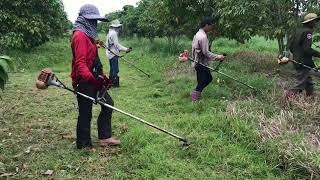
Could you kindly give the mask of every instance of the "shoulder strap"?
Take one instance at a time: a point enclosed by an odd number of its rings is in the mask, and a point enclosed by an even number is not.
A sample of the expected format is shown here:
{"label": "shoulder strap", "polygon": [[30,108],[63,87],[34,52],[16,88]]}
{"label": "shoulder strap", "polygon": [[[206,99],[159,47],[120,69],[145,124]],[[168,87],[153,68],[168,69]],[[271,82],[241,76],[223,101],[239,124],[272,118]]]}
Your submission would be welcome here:
{"label": "shoulder strap", "polygon": [[96,49],[96,57],[92,66],[91,66],[90,70],[94,77],[98,77],[99,75],[103,74],[103,66],[98,55],[98,49]]}

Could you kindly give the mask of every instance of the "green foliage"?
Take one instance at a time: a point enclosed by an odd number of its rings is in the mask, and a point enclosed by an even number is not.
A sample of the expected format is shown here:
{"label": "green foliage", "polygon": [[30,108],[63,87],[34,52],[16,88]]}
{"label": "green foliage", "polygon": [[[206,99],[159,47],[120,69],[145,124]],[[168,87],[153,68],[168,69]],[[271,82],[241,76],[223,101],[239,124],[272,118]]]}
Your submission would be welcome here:
{"label": "green foliage", "polygon": [[0,89],[4,90],[4,87],[7,82],[9,77],[8,76],[8,71],[13,68],[13,64],[10,57],[6,56],[0,56]]}
{"label": "green foliage", "polygon": [[253,36],[257,34],[258,29],[263,25],[266,14],[264,10],[265,6],[263,1],[259,0],[248,1],[230,0],[222,0],[217,2],[217,6],[216,6],[220,18],[219,23],[221,27],[222,34],[226,37],[231,38],[243,43],[248,40]]}
{"label": "green foliage", "polygon": [[138,11],[140,10],[134,8],[134,6],[133,6],[128,5],[123,7],[123,16],[121,19],[122,22],[126,22],[123,26],[122,33],[126,36],[133,36],[138,33],[138,20],[136,17],[140,16],[140,14],[138,14],[142,11]]}
{"label": "green foliage", "polygon": [[25,48],[37,46],[47,41],[52,37],[56,36],[61,35],[66,32],[70,25],[63,8],[62,0],[3,0],[0,3],[1,8],[0,13],[0,22],[1,26],[0,33],[0,47],[3,48]]}
{"label": "green foliage", "polygon": [[161,37],[164,35],[165,27],[163,27],[165,20],[166,19],[161,19],[165,16],[169,14],[168,13],[167,9],[162,0],[157,0],[149,1],[151,0],[146,0],[141,2],[145,8],[143,13],[141,15],[138,22],[139,30],[143,35],[145,37],[151,40],[152,40],[156,37]]}
{"label": "green foliage", "polygon": [[97,28],[98,32],[105,33],[107,33],[109,29],[109,25],[110,25],[112,20],[119,19],[120,19],[122,11],[118,11],[110,13],[104,16],[107,18],[108,18],[109,21],[107,22],[98,22],[98,24]]}
{"label": "green foliage", "polygon": [[[282,52],[285,48],[283,38],[297,27],[301,23],[302,15],[308,12],[319,12],[319,1],[300,1],[293,0],[289,1],[285,0],[256,0],[250,1],[228,0],[213,0],[201,1],[187,0],[183,1],[165,0],[140,0],[137,7],[125,6],[122,11],[115,12],[108,15],[111,20],[117,18],[121,20],[124,25],[123,34],[126,36],[136,36],[149,38],[151,41],[157,37],[166,37],[170,47],[169,51],[174,52],[181,36],[186,36],[192,38],[198,29],[201,19],[205,16],[212,16],[216,21],[218,26],[216,26],[217,31],[213,33],[209,37],[211,42],[215,38],[221,36],[231,39],[237,40],[238,42],[245,43],[254,36],[259,35],[272,40],[277,39],[278,43],[278,52]],[[108,29],[104,27],[99,29]]]}
{"label": "green foliage", "polygon": [[65,69],[71,67],[70,63],[72,58],[71,55],[72,54],[69,39],[65,38],[59,38],[50,41],[40,46],[33,48],[28,51],[23,50],[19,49],[15,49],[7,50],[7,55],[14,59],[15,68],[19,71],[27,71],[25,70],[38,71],[42,69],[42,68],[49,67],[53,68],[53,70],[58,71],[62,68]]}

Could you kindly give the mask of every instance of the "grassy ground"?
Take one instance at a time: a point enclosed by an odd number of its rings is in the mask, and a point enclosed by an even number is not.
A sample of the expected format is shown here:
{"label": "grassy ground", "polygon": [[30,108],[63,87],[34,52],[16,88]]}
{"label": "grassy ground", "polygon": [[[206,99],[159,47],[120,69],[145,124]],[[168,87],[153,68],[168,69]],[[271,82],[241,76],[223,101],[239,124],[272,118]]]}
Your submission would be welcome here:
{"label": "grassy ground", "polygon": [[[34,85],[39,69],[49,65],[61,80],[69,85],[71,53],[66,38],[46,45],[29,52],[13,51],[8,54],[18,60],[18,72],[10,74],[10,80],[0,102],[0,176],[15,179],[40,179],[45,178],[68,179],[228,179],[281,179],[314,178],[318,175],[320,166],[319,145],[307,138],[318,136],[319,104],[315,101],[306,102],[297,100],[288,105],[281,101],[282,91],[280,85],[285,87],[288,80],[288,74],[293,72],[287,67],[276,67],[274,56],[275,43],[267,49],[269,43],[265,43],[257,37],[250,43],[240,46],[234,42],[222,43],[227,40],[219,40],[214,48],[219,52],[229,52],[228,61],[221,67],[222,71],[234,76],[262,90],[256,95],[250,90],[220,75],[215,76],[214,83],[204,91],[202,100],[198,103],[190,103],[190,93],[195,85],[194,73],[188,64],[181,64],[176,61],[176,56],[166,54],[166,48],[160,40],[151,45],[146,41],[129,40],[124,43],[135,48],[133,52],[127,55],[127,59],[151,74],[150,79],[122,62],[120,67],[121,88],[109,91],[115,102],[115,106],[180,135],[187,137],[192,143],[189,148],[182,148],[178,141],[116,112],[113,117],[113,133],[122,140],[122,146],[115,148],[98,148],[95,153],[75,149],[75,132],[77,113],[75,97],[66,91],[54,87],[44,91],[37,90]],[[97,145],[96,119],[100,107],[95,107],[92,128],[93,145]],[[100,56],[104,63],[104,68],[108,69],[103,50],[100,50]],[[184,40],[180,48],[186,46]],[[23,68],[28,70],[21,72]]]}

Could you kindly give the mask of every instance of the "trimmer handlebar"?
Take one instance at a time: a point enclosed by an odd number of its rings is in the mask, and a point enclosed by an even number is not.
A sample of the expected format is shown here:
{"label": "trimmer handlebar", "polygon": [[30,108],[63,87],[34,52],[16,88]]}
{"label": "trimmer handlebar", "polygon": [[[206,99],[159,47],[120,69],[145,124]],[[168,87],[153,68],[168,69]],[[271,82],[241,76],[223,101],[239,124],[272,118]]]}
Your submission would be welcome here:
{"label": "trimmer handlebar", "polygon": [[313,68],[302,63],[289,58],[281,55],[278,57],[278,63],[279,65],[288,64],[289,62],[293,62],[292,63],[300,65],[308,69],[312,70],[316,72],[319,72],[319,69],[315,68]]}

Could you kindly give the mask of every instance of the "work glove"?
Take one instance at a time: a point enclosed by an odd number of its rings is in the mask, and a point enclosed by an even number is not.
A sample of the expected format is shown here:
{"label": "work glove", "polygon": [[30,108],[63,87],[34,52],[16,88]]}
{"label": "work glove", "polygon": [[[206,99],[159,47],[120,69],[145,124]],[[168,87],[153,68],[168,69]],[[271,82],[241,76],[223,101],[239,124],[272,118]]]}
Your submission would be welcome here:
{"label": "work glove", "polygon": [[112,79],[107,77],[106,75],[103,76],[104,82],[103,80],[103,85],[107,90],[111,88],[110,87],[112,86]]}
{"label": "work glove", "polygon": [[132,47],[129,47],[126,52],[127,53],[131,52],[132,51]]}
{"label": "work glove", "polygon": [[219,61],[223,61],[225,58],[225,56],[223,55],[217,55],[216,60]]}
{"label": "work glove", "polygon": [[99,76],[96,78],[97,77],[93,77],[89,80],[89,84],[90,83],[95,86],[98,91],[99,91],[103,88],[104,82],[104,78],[103,76]]}

